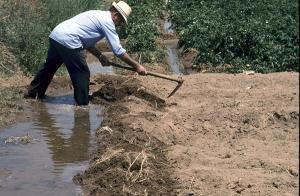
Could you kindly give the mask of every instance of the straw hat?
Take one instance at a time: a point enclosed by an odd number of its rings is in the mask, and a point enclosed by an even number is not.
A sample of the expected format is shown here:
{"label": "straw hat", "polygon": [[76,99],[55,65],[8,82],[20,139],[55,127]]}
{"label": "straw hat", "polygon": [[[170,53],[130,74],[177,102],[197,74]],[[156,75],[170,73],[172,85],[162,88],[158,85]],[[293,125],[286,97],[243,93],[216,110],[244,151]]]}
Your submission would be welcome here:
{"label": "straw hat", "polygon": [[117,10],[123,17],[127,24],[127,17],[131,14],[131,10],[132,11],[130,6],[126,3],[123,1],[119,1],[118,3],[114,2],[113,1],[112,6],[116,8]]}

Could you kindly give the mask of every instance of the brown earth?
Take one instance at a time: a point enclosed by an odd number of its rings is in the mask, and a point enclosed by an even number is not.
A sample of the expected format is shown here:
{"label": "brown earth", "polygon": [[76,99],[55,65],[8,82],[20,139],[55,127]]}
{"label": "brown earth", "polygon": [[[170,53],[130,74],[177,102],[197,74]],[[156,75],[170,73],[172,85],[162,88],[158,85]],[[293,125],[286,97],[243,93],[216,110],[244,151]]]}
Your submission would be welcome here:
{"label": "brown earth", "polygon": [[[110,75],[102,74],[94,76],[90,87],[93,94],[93,103],[106,106],[106,114],[102,126],[97,132],[97,148],[90,163],[90,167],[85,172],[74,177],[74,182],[82,185],[87,195],[246,195],[299,195],[299,73],[249,74],[216,74],[200,73],[182,76],[185,82],[175,95],[170,98],[166,98],[175,87],[176,83],[148,76],[126,75]],[[16,87],[22,94],[31,80],[19,72],[10,77],[0,77],[0,89],[6,89]],[[55,77],[47,93],[52,94],[63,88],[72,88],[68,77]],[[185,63],[190,64],[197,51],[189,51],[182,56]],[[9,122],[21,121],[23,117],[10,116],[6,115],[5,120]],[[146,68],[152,71],[166,73],[163,68],[157,65]],[[22,107],[26,107],[27,100],[21,100],[18,104]],[[10,114],[9,108],[4,108],[8,110],[4,114]],[[98,46],[104,48],[104,44]]]}
{"label": "brown earth", "polygon": [[299,195],[299,93],[299,73],[292,73],[256,74],[252,75],[242,74],[233,75],[229,74],[202,74],[183,75],[185,82],[175,95],[168,99],[166,97],[177,84],[153,77],[104,75],[97,75],[92,86],[94,103],[100,103],[106,105],[106,116],[102,125],[97,132],[98,143],[97,150],[90,164],[90,168],[83,174],[74,177],[74,181],[82,185],[88,195],[265,195]]}

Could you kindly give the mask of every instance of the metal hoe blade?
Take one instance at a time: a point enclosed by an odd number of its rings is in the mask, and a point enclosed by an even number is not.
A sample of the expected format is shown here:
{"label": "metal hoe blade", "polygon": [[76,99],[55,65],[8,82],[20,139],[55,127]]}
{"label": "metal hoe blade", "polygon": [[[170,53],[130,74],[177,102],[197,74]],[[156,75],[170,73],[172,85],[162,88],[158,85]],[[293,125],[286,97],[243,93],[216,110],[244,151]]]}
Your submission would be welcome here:
{"label": "metal hoe blade", "polygon": [[168,98],[172,96],[174,94],[175,94],[176,91],[182,86],[183,82],[183,80],[179,81],[181,82],[178,82],[177,86],[175,88],[168,96]]}

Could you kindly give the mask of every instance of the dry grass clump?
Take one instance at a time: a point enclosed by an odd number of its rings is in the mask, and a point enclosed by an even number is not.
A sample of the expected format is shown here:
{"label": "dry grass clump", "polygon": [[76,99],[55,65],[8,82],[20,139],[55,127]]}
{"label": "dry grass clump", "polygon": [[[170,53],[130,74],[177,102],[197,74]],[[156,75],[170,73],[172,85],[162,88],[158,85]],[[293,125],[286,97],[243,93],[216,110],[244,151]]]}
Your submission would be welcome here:
{"label": "dry grass clump", "polygon": [[15,73],[16,70],[18,70],[17,60],[16,60],[15,56],[11,53],[9,48],[1,42],[0,43],[0,72],[1,74],[10,75],[14,73]]}
{"label": "dry grass clump", "polygon": [[[131,143],[126,140],[128,145],[125,146],[121,144],[107,147],[103,153],[98,158],[94,159],[92,165],[93,171],[98,171],[100,170],[104,172],[103,175],[110,175],[112,174],[111,178],[113,179],[122,179],[121,184],[123,184],[122,189],[119,191],[131,195],[148,195],[147,188],[142,184],[149,182],[152,174],[151,169],[151,160],[156,157],[147,151],[146,148],[139,150],[142,148],[134,148],[135,144]],[[104,126],[97,130],[97,135],[105,135],[103,134],[112,135],[115,133],[109,126]],[[108,182],[109,185],[105,184],[104,186],[109,186],[114,187],[114,180],[110,181],[112,182]],[[103,181],[99,179],[98,183],[103,186]]]}

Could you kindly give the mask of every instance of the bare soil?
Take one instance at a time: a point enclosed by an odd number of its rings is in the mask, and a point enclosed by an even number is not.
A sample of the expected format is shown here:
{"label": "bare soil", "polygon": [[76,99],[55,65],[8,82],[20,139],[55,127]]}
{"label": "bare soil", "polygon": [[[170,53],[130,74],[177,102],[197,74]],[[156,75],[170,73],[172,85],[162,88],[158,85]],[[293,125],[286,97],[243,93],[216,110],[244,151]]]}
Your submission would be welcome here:
{"label": "bare soil", "polygon": [[74,182],[82,185],[88,195],[240,195],[298,195],[299,189],[299,73],[256,74],[252,75],[242,74],[209,74],[200,73],[183,76],[184,84],[175,95],[167,99],[167,95],[175,88],[176,83],[167,81],[149,76],[145,77],[133,75],[118,76],[114,75],[96,75],[92,82],[93,103],[106,105],[106,113],[102,128],[98,129],[97,134],[98,142],[97,149],[87,171],[74,177]]}
{"label": "bare soil", "polygon": [[[172,90],[176,87],[176,83],[149,76],[143,77],[128,73],[121,75],[98,74],[93,78],[90,87],[93,94],[93,103],[105,106],[105,117],[102,125],[97,132],[97,146],[89,167],[83,174],[77,174],[73,180],[84,188],[86,195],[231,195],[299,195],[299,73],[247,74],[220,74],[198,73],[183,76],[184,82],[180,89],[170,98],[166,98]],[[31,79],[20,73],[15,73],[12,77],[0,77],[0,89],[17,88],[22,95]],[[26,120],[25,116],[21,117],[11,111],[11,102],[4,103],[1,109],[3,115],[0,127],[8,123]],[[68,77],[55,77],[46,93],[54,94],[63,88],[71,90],[72,86]],[[184,62],[190,65],[196,52],[189,51],[182,56]],[[166,74],[165,70],[158,66],[147,66],[148,70]],[[29,100],[19,100],[12,106],[24,108]]]}

